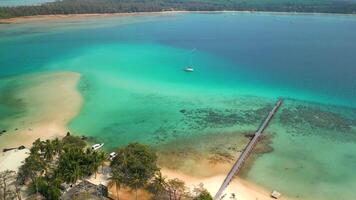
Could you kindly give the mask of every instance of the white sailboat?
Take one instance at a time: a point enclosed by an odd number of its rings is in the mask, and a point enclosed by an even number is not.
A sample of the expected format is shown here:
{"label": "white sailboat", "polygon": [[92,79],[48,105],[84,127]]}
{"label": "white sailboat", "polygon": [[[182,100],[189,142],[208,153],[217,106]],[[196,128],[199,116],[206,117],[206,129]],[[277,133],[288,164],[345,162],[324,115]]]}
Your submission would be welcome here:
{"label": "white sailboat", "polygon": [[186,72],[194,72],[194,68],[192,66],[192,59],[193,53],[196,49],[195,48],[190,51],[191,55],[190,60],[190,65],[184,68],[183,70]]}
{"label": "white sailboat", "polygon": [[185,68],[184,67],[184,71],[189,72],[194,72],[194,68],[193,68],[189,66]]}

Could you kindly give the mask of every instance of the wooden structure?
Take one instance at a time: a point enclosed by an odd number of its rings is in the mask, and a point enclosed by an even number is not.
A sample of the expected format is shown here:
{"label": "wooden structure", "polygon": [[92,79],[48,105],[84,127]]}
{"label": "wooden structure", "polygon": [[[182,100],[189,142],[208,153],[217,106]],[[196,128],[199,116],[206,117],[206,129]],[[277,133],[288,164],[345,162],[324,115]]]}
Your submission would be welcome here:
{"label": "wooden structure", "polygon": [[219,200],[220,197],[225,189],[229,184],[233,178],[235,174],[238,174],[243,165],[243,164],[248,157],[251,153],[253,149],[256,145],[259,139],[263,132],[267,127],[269,123],[272,119],[274,115],[277,111],[278,109],[281,105],[283,101],[282,99],[279,99],[275,105],[254,135],[254,136],[247,145],[237,160],[234,164],[232,168],[227,175],[224,181],[218,191],[214,197],[214,200]]}

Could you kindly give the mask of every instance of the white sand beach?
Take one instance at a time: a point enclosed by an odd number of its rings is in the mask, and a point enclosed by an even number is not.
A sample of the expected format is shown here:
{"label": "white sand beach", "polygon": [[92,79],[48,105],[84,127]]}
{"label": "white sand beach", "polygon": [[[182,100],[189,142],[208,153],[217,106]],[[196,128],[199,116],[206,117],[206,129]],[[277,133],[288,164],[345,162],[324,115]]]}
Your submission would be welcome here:
{"label": "white sand beach", "polygon": [[1,152],[0,159],[0,172],[8,170],[17,171],[18,169],[22,164],[22,163],[29,154],[29,150],[28,149],[25,149],[21,150],[13,150],[6,152]]}
{"label": "white sand beach", "polygon": [[41,138],[42,140],[65,136],[68,130],[66,126],[70,119],[77,115],[80,109],[82,102],[81,96],[77,90],[76,87],[81,74],[69,72],[52,72],[50,73],[43,73],[11,78],[17,81],[28,81],[29,85],[18,93],[16,95],[24,101],[26,106],[26,114],[11,122],[12,126],[6,133],[0,136],[0,172],[3,169],[17,170],[17,168],[26,157],[25,150],[21,151],[10,151],[2,154],[2,148],[13,148],[23,145],[28,148],[29,148],[36,139]]}
{"label": "white sand beach", "polygon": [[[222,196],[226,195],[224,199],[229,199],[232,193],[234,193],[237,199],[242,200],[271,200],[270,193],[264,189],[255,185],[244,180],[239,178],[235,178],[229,185],[224,192]],[[188,175],[178,171],[166,169],[162,169],[162,174],[170,178],[178,178],[182,180],[186,183],[188,187],[193,188],[197,186],[201,183],[203,183],[204,187],[213,195],[216,193],[225,178],[225,174],[221,174],[209,177],[201,178],[203,177],[197,177],[190,175]],[[208,170],[208,167],[205,169]],[[284,199],[286,198],[281,198]]]}

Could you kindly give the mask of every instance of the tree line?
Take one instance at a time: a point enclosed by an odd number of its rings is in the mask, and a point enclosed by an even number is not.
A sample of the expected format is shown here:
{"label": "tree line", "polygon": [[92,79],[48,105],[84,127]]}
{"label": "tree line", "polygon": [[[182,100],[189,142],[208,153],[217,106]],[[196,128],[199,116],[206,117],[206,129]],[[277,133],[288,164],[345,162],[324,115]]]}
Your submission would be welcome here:
{"label": "tree line", "polygon": [[156,154],[149,146],[137,143],[132,143],[125,147],[120,148],[116,150],[117,156],[112,159],[103,151],[88,148],[86,142],[79,137],[68,135],[61,140],[58,139],[42,141],[38,139],[33,144],[27,157],[17,173],[10,171],[0,172],[0,200],[21,200],[21,188],[27,188],[27,192],[32,197],[36,199],[44,198],[50,200],[56,200],[60,199],[63,193],[61,187],[64,183],[69,184],[75,184],[82,181],[91,176],[95,176],[100,167],[102,168],[109,163],[111,171],[110,176],[110,185],[116,189],[116,198],[120,200],[120,189],[123,187],[128,188],[135,192],[135,200],[139,199],[137,191],[140,189],[148,191],[151,195],[153,200],[212,200],[211,196],[207,190],[200,186],[191,191],[184,182],[178,179],[168,179],[162,175],[157,164],[157,158]]}
{"label": "tree line", "polygon": [[51,2],[40,5],[11,7],[0,7],[0,18],[7,18],[23,16],[60,14],[76,14],[99,13],[120,13],[143,12],[155,12],[171,10],[204,11],[232,10],[237,11],[265,11],[288,12],[309,12],[332,13],[356,13],[356,2],[352,1],[332,1],[334,0],[316,1],[305,0],[297,1],[284,1],[280,0],[270,1],[263,0],[259,1],[255,0],[223,0],[219,1],[205,0],[60,0],[62,1]]}

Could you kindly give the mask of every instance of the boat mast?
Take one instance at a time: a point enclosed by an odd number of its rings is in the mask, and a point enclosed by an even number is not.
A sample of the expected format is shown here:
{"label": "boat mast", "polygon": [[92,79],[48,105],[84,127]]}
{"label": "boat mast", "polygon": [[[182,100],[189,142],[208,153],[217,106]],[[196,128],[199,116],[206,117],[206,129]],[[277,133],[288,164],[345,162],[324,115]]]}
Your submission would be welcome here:
{"label": "boat mast", "polygon": [[193,62],[192,64],[193,54],[196,50],[196,48],[194,48],[189,52],[190,54],[190,60],[189,67],[192,67]]}

